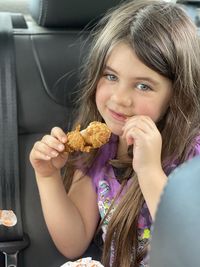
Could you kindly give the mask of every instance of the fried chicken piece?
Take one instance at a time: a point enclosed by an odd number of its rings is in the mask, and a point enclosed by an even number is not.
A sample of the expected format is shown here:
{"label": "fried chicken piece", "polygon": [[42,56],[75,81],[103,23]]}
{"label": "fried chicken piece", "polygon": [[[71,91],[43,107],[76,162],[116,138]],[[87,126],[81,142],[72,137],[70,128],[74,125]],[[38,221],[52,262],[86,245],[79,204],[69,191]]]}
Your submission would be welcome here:
{"label": "fried chicken piece", "polygon": [[68,152],[80,151],[84,151],[85,143],[85,141],[83,137],[80,132],[80,125],[78,125],[75,130],[67,133],[67,143],[65,145],[65,151]]}
{"label": "fried chicken piece", "polygon": [[94,148],[98,148],[108,142],[111,135],[111,131],[110,131],[105,123],[97,122],[99,121],[93,121],[95,122],[91,122],[87,128],[81,131],[80,130],[80,125],[77,126],[75,130],[67,133],[67,142],[65,146],[66,148],[66,152],[72,152],[76,151],[89,152]]}
{"label": "fried chicken piece", "polygon": [[81,131],[81,135],[82,135],[86,143],[90,145],[94,148],[98,148],[102,146],[103,144],[107,143],[110,137],[111,133],[111,131],[110,131],[105,123],[94,121],[95,122],[91,122],[88,127],[84,130]]}

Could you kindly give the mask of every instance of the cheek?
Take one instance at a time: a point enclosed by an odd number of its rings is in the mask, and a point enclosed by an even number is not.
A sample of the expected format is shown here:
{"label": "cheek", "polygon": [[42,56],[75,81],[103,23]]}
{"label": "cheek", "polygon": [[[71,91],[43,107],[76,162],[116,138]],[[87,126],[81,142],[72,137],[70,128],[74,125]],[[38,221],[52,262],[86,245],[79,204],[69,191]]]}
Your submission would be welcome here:
{"label": "cheek", "polygon": [[102,96],[100,92],[100,89],[99,91],[97,87],[95,99],[98,110],[99,110],[102,102]]}
{"label": "cheek", "polygon": [[108,90],[104,90],[106,89],[102,86],[97,86],[95,100],[96,98],[96,104],[98,109],[101,109],[104,105],[106,102],[109,96],[108,95]]}
{"label": "cheek", "polygon": [[150,117],[154,122],[156,122],[162,117],[165,112],[161,107],[157,106],[155,106],[155,104],[153,105],[146,105],[140,106],[136,112],[137,115],[142,115]]}

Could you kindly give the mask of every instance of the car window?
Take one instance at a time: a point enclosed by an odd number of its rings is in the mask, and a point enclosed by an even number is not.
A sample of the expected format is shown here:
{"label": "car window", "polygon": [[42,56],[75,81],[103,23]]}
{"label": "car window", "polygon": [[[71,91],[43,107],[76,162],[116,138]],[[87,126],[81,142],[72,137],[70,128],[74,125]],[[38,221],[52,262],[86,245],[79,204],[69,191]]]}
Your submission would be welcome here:
{"label": "car window", "polygon": [[9,12],[18,13],[27,14],[29,13],[28,2],[30,1],[26,0],[0,0],[0,12]]}

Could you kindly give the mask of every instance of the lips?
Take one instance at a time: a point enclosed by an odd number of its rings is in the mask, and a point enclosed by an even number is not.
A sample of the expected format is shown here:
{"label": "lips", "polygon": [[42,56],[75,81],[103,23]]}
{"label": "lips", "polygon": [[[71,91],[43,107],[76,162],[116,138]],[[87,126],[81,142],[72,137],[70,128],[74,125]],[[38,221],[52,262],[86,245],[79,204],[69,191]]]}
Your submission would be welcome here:
{"label": "lips", "polygon": [[125,121],[126,120],[128,116],[125,115],[121,113],[116,112],[110,109],[109,110],[108,108],[109,112],[113,118],[119,121]]}

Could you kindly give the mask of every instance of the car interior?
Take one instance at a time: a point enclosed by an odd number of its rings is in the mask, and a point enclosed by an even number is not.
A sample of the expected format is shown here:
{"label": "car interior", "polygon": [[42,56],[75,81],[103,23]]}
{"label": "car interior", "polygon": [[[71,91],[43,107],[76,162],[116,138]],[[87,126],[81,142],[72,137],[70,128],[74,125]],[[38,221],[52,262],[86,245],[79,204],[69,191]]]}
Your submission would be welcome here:
{"label": "car interior", "polygon": [[[76,110],[75,100],[80,89],[79,80],[81,69],[88,47],[90,30],[109,8],[113,7],[123,1],[119,0],[100,1],[96,0],[32,0],[20,1],[17,6],[17,0],[7,1],[0,0],[0,85],[1,89],[0,104],[0,140],[1,149],[0,162],[1,166],[0,187],[0,209],[14,210],[17,217],[17,224],[12,227],[4,227],[0,225],[0,267],[59,267],[67,260],[56,248],[48,232],[42,212],[33,169],[29,161],[29,154],[33,144],[45,134],[50,132],[52,127],[59,126],[67,132],[71,127],[73,120],[73,115]],[[200,11],[199,1],[182,1],[182,4],[196,24],[200,26]],[[83,256],[89,256],[95,259],[99,260],[101,256],[101,246],[96,238]],[[162,266],[153,260],[152,267]],[[158,244],[154,241],[155,247],[159,248]],[[176,264],[167,266],[181,266]],[[152,259],[156,256],[155,252]]]}
{"label": "car interior", "polygon": [[[4,125],[2,135],[6,135],[6,130],[12,130],[11,138],[13,139],[14,132],[18,134],[18,138],[14,140],[15,146],[18,150],[19,172],[14,190],[13,189],[13,177],[9,180],[10,184],[5,184],[2,178],[1,183],[2,199],[0,209],[12,209],[16,211],[18,222],[12,229],[0,227],[1,255],[0,266],[4,266],[4,259],[6,255],[7,266],[15,266],[18,259],[18,266],[38,267],[43,266],[59,266],[67,260],[56,249],[49,235],[42,215],[39,197],[33,170],[29,161],[29,154],[34,142],[50,130],[54,126],[58,126],[66,131],[70,128],[73,118],[73,112],[75,108],[74,102],[78,89],[78,78],[80,71],[81,60],[87,52],[86,38],[93,23],[100,18],[107,9],[117,4],[118,0],[100,2],[91,0],[83,1],[79,0],[71,1],[60,0],[59,2],[50,0],[46,1],[33,0],[29,2],[30,15],[27,19],[23,14],[2,12],[2,20],[5,26],[1,32],[1,39],[4,40],[5,46],[1,45],[1,55],[5,54],[5,61],[7,53],[15,56],[9,60],[15,61],[15,68],[12,79],[15,80],[17,108],[9,113],[6,107],[2,106],[3,116],[17,119],[17,129]],[[86,255],[91,255],[95,258],[99,257],[98,247],[92,243]],[[9,99],[3,96],[10,103],[14,102],[13,98]],[[20,207],[16,205],[16,199],[20,200]],[[19,254],[17,260],[16,251],[23,249]],[[17,159],[12,156],[10,164]],[[9,61],[4,65],[8,69]],[[84,28],[91,22],[87,30]],[[17,116],[13,113],[17,110]],[[0,163],[4,164],[3,158]],[[9,81],[5,81],[8,86]]]}

